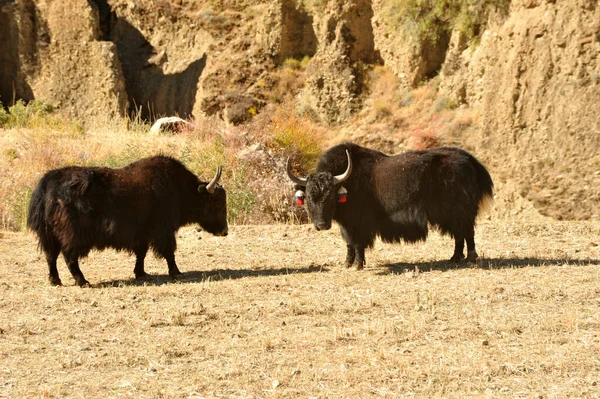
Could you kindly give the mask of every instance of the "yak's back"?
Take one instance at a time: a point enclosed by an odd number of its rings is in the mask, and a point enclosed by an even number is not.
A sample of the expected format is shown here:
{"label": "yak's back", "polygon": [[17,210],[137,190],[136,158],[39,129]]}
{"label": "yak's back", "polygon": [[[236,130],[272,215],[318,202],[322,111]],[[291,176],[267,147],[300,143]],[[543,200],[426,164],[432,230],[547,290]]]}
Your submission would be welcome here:
{"label": "yak's back", "polygon": [[354,189],[358,189],[362,192],[371,187],[373,183],[372,173],[374,165],[383,158],[388,156],[381,152],[363,147],[352,143],[344,143],[333,147],[324,153],[320,159],[317,168],[317,172],[328,172],[334,175],[338,175],[344,173],[348,165],[346,151],[348,151],[352,160],[352,172],[349,178],[344,182],[344,186],[350,191]]}

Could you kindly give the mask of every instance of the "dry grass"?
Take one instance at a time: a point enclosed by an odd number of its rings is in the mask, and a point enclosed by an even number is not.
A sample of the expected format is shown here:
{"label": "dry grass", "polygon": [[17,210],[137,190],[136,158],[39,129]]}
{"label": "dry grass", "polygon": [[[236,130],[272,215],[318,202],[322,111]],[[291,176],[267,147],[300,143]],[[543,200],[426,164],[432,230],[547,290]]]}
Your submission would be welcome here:
{"label": "dry grass", "polygon": [[368,85],[370,90],[364,104],[364,108],[356,117],[354,121],[341,129],[341,134],[337,137],[351,138],[360,144],[375,148],[391,154],[395,154],[407,149],[425,149],[441,145],[467,146],[478,126],[479,115],[476,110],[459,106],[451,100],[442,96],[438,88],[440,81],[437,77],[413,89],[405,88],[388,67],[373,67],[368,76]]}
{"label": "dry grass", "polygon": [[307,226],[233,226],[227,238],[205,236],[200,242],[190,227],[179,232],[178,260],[185,279],[174,283],[167,280],[165,263],[150,257],[147,265],[155,280],[141,285],[132,280],[133,257],[112,251],[94,252],[82,264],[82,270],[95,287],[87,290],[74,287],[62,260],[58,266],[66,287],[52,288],[46,283],[46,266],[31,234],[2,232],[0,240],[0,397],[21,398],[217,398],[396,398],[401,397],[600,398],[600,248],[598,223],[482,223],[477,229],[478,250],[482,258],[478,265],[454,267],[445,262],[454,249],[451,241],[434,233],[426,243],[412,246],[379,244],[367,254],[368,266],[362,271],[340,269],[345,249],[338,231],[316,232]]}
{"label": "dry grass", "polygon": [[[150,126],[138,120],[114,120],[100,121],[86,129],[72,129],[68,122],[58,125],[38,123],[31,117],[27,123],[3,129],[0,135],[0,204],[0,229],[24,230],[28,203],[37,182],[47,170],[69,165],[120,167],[144,157],[159,154],[174,156],[202,178],[207,179],[211,177],[217,165],[224,165],[223,184],[227,187],[230,223],[289,221],[297,220],[296,211],[286,199],[290,194],[282,180],[286,181],[283,163],[288,154],[293,154],[296,161],[306,169],[306,165],[314,164],[321,151],[322,144],[315,126],[306,119],[297,116],[287,108],[281,107],[271,113],[264,114],[245,126],[228,126],[222,121],[214,119],[195,120],[184,130],[175,134],[152,135],[148,133]],[[252,143],[263,146],[252,154],[246,151]]]}

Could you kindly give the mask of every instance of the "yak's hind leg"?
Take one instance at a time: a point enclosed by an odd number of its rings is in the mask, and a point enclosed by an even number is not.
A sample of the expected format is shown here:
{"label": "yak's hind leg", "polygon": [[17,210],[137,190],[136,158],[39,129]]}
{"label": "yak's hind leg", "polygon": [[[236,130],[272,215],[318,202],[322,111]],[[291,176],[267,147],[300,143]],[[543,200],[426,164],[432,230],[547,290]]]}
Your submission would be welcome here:
{"label": "yak's hind leg", "polygon": [[51,285],[59,286],[62,285],[57,268],[57,260],[60,253],[60,249],[57,242],[57,246],[52,246],[52,248],[44,249],[44,251],[49,269],[49,275],[48,275]]}
{"label": "yak's hind leg", "polygon": [[454,254],[450,260],[452,262],[458,262],[465,259],[463,251],[464,251],[465,240],[466,241],[467,249],[467,254],[466,261],[469,262],[475,263],[477,259],[478,255],[475,249],[474,234],[474,224],[464,229],[464,234],[454,234],[455,242],[455,249]]}
{"label": "yak's hind leg", "polygon": [[463,236],[459,234],[455,234],[457,235],[454,235],[455,243],[455,248],[453,256],[450,258],[450,262],[457,263],[464,259],[464,246],[465,240]]}
{"label": "yak's hind leg", "polygon": [[76,253],[70,252],[66,252],[68,253],[63,252],[63,255],[70,271],[77,284],[82,287],[85,286],[92,286],[85,278],[83,274],[80,269],[78,261],[79,255]]}
{"label": "yak's hind leg", "polygon": [[475,263],[478,257],[478,255],[475,249],[474,232],[474,226],[472,226],[470,230],[466,236],[467,252],[467,259],[466,257],[467,262],[470,262]]}

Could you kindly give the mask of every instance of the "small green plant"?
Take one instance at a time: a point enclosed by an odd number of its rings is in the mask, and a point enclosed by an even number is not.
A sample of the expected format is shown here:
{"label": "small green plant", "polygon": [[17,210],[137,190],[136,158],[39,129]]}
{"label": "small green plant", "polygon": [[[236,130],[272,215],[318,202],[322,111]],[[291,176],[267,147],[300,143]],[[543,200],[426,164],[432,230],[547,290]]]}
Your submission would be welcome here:
{"label": "small green plant", "polygon": [[293,58],[287,58],[283,63],[283,67],[288,69],[297,70],[301,68],[301,61]]}
{"label": "small green plant", "polygon": [[4,108],[1,102],[0,103],[0,127],[4,127],[8,122],[10,120],[10,116],[6,110]]}
{"label": "small green plant", "polygon": [[4,154],[8,159],[12,161],[18,158],[19,157],[16,149],[14,148],[9,148],[4,151]]}
{"label": "small green plant", "polygon": [[449,109],[450,110],[455,109],[458,107],[458,103],[454,100],[450,98],[444,97],[440,97],[435,103],[433,107],[435,112],[439,112],[445,109]]}
{"label": "small green plant", "polygon": [[373,105],[374,109],[375,109],[377,118],[383,118],[388,117],[392,115],[392,110],[384,103],[380,101],[375,101]]}

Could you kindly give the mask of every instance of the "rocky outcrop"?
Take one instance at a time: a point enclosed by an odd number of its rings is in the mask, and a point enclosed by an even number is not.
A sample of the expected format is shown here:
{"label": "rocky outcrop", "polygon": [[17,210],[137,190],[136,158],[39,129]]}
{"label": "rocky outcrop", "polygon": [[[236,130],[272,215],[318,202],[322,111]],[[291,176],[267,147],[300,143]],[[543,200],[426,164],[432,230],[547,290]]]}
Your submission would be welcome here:
{"label": "rocky outcrop", "polygon": [[[78,0],[67,2],[47,0],[38,2],[29,1],[13,3],[2,7],[2,15],[7,22],[13,37],[6,42],[14,62],[6,75],[1,79],[4,85],[15,85],[15,97],[27,100],[38,98],[49,100],[66,114],[84,121],[121,115],[127,107],[127,97],[125,93],[120,63],[113,44],[100,41],[97,14],[86,0]],[[5,88],[2,96],[7,97]]]}
{"label": "rocky outcrop", "polygon": [[558,218],[581,219],[600,217],[600,77],[600,7],[597,0],[512,0],[508,12],[489,12],[468,38],[463,31],[440,31],[433,37],[423,38],[410,23],[399,24],[390,13],[389,3],[383,0],[319,1],[300,0],[205,2],[186,0],[31,0],[15,1],[0,0],[0,101],[10,104],[14,99],[47,99],[65,113],[85,121],[98,117],[132,114],[150,120],[163,116],[198,117],[204,115],[218,115],[235,125],[249,120],[275,97],[280,67],[288,59],[310,57],[300,92],[287,93],[300,111],[331,125],[347,123],[362,107],[368,87],[365,72],[373,63],[387,65],[408,89],[437,74],[440,94],[454,105],[478,111],[477,135],[469,135],[461,145],[474,150],[489,166],[501,187],[510,187],[510,204],[518,197],[535,206],[542,214]]}
{"label": "rocky outcrop", "polygon": [[532,201],[543,214],[556,218],[581,219],[599,216],[600,194],[600,85],[600,8],[596,1],[584,0],[565,2],[524,0],[514,1],[508,18],[492,20],[477,46],[467,47],[458,34],[454,36],[446,64],[442,70],[442,89],[445,94],[481,111],[481,137],[477,145],[480,153],[485,154],[491,167],[516,180],[522,194]]}

